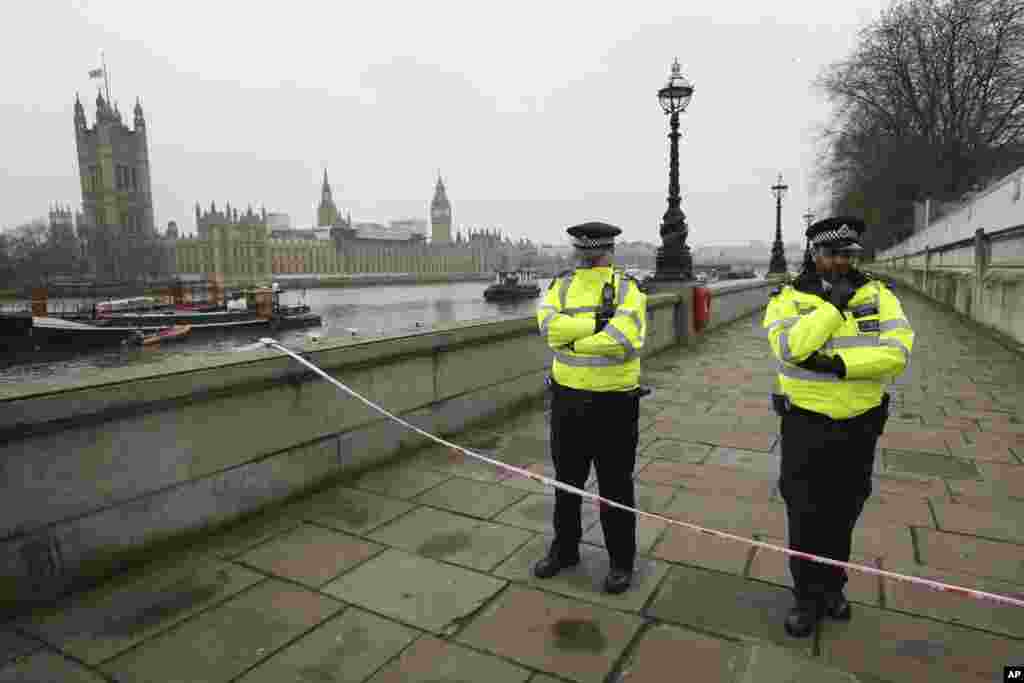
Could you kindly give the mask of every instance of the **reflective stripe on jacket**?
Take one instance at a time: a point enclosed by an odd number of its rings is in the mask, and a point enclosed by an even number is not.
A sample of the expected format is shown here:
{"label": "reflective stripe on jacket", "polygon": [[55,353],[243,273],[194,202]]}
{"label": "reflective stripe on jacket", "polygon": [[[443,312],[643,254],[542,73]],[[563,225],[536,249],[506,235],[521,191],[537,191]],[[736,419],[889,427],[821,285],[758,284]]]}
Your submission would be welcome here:
{"label": "reflective stripe on jacket", "polygon": [[[609,267],[578,268],[555,279],[538,309],[537,318],[541,335],[553,351],[552,374],[554,381],[566,387],[591,391],[627,391],[639,387],[640,357],[646,331],[646,297],[634,281]],[[603,285],[611,281],[615,291],[615,313],[600,333],[594,334],[595,318],[601,302]],[[574,351],[567,348],[571,341]]]}
{"label": "reflective stripe on jacket", "polygon": [[[771,349],[779,362],[778,391],[787,396],[793,405],[838,419],[845,419],[859,415],[880,404],[885,385],[906,369],[913,346],[914,334],[897,297],[880,282],[872,280],[857,289],[846,310],[841,314],[834,306],[815,294],[799,290],[788,285],[770,299],[762,325],[768,330]],[[840,356],[846,367],[846,376],[842,378],[801,368],[796,365],[809,357],[815,350],[826,356]]]}

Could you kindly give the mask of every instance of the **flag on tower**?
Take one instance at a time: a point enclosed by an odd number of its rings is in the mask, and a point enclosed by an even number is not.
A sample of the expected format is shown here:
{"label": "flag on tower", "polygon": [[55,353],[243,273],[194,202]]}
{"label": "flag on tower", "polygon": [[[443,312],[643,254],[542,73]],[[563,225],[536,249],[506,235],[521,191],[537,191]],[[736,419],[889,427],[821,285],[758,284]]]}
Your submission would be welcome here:
{"label": "flag on tower", "polygon": [[98,69],[89,70],[88,74],[90,78],[104,78],[104,68],[96,68]]}

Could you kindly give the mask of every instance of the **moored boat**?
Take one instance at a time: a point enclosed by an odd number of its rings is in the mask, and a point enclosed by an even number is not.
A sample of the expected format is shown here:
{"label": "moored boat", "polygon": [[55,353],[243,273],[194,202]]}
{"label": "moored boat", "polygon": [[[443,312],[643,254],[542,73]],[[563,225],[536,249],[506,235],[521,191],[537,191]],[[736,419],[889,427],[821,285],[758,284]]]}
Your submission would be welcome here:
{"label": "moored boat", "polygon": [[530,271],[521,270],[519,271],[497,271],[496,281],[485,289],[484,298],[488,301],[508,301],[539,297],[541,288],[536,283],[534,274]]}
{"label": "moored boat", "polygon": [[136,335],[134,340],[137,345],[146,346],[181,340],[188,336],[191,329],[191,325],[180,325],[161,329],[153,334],[146,335],[140,332]]}

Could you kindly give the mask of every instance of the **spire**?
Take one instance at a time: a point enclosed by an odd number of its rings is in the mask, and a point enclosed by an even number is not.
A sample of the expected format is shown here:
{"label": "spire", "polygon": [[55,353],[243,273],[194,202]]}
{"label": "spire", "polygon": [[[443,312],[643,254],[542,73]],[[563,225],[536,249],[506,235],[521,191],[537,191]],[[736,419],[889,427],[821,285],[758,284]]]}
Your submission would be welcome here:
{"label": "spire", "polygon": [[330,187],[328,179],[328,172],[326,166],[324,171],[322,187],[322,191],[329,194],[330,192]]}
{"label": "spire", "polygon": [[137,96],[136,102],[134,108],[134,121],[135,129],[144,128],[145,124],[143,112],[139,98]]}

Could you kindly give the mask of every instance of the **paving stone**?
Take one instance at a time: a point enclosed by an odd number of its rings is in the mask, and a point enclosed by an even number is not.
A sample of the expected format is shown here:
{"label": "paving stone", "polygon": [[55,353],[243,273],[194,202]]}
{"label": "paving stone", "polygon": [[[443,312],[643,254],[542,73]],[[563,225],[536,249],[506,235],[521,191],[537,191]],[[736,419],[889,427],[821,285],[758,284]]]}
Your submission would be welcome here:
{"label": "paving stone", "polygon": [[810,654],[814,639],[795,639],[785,635],[783,620],[793,604],[792,594],[788,590],[736,576],[694,568],[677,566],[672,568],[647,611],[648,615],[657,619],[695,628],[705,633],[709,632],[742,639],[774,642]]}
{"label": "paving stone", "polygon": [[1024,502],[1024,492],[999,480],[993,481],[979,481],[966,480],[962,481],[950,481],[949,486],[952,492],[954,502],[964,503],[976,508],[991,508],[994,501],[1010,499],[1020,502]]}
{"label": "paving stone", "polygon": [[[789,557],[783,553],[762,548],[754,548],[754,557],[748,573],[750,577],[789,588],[793,586],[789,565]],[[846,596],[850,601],[878,606],[880,599],[880,577],[863,572],[848,570],[848,582],[846,586]],[[853,553],[849,562],[879,568],[878,558]],[[758,539],[781,547],[789,547],[785,539],[765,537]]]}
{"label": "paving stone", "polygon": [[885,450],[885,460],[887,469],[949,479],[974,479],[980,476],[977,468],[972,461],[941,455],[937,455],[921,452]]}
{"label": "paving stone", "polygon": [[356,607],[350,607],[341,614],[330,619],[274,655],[239,679],[237,683],[281,683],[285,681],[315,681],[325,683],[361,683],[371,674],[391,659],[419,635],[418,631],[385,619]]}
{"label": "paving stone", "polygon": [[532,675],[529,670],[494,657],[426,635],[420,638],[395,661],[390,663],[370,679],[367,683],[435,683],[439,681],[486,681],[490,683],[523,683]]}
{"label": "paving stone", "polygon": [[[948,456],[950,446],[942,432],[933,431],[886,432],[879,438],[878,445],[885,449],[896,449],[904,451],[916,451]],[[964,441],[960,438],[951,445],[956,446],[962,446]]]}
{"label": "paving stone", "polygon": [[527,495],[525,491],[517,490],[495,484],[489,484],[459,477],[453,478],[417,496],[413,501],[479,517],[490,518]]}
{"label": "paving stone", "polygon": [[[458,450],[441,446],[430,449],[413,457],[409,460],[415,463],[418,468],[430,470],[487,483],[495,482],[505,475],[503,471],[499,470],[494,466],[474,458]],[[494,459],[501,460],[497,451],[493,449],[472,449],[478,453]],[[500,443],[500,437],[495,435],[496,443]]]}
{"label": "paving stone", "polygon": [[1024,584],[1024,546],[1005,543],[927,529],[915,529],[919,557],[923,564],[984,577],[997,578]]}
{"label": "paving stone", "polygon": [[725,430],[710,428],[703,428],[693,434],[692,440],[705,442],[722,447],[729,447],[738,449],[755,450],[770,452],[778,440],[778,433],[761,431],[746,428],[742,425],[734,430]]}
{"label": "paving stone", "polygon": [[640,626],[639,617],[513,585],[492,604],[482,611],[456,639],[472,647],[482,649],[519,662],[526,666],[582,683],[602,683]]}
{"label": "paving stone", "polygon": [[[555,500],[553,495],[530,494],[522,500],[514,504],[494,518],[496,522],[533,530],[541,533],[550,532],[552,528]],[[596,506],[587,500],[583,500],[581,507],[581,521],[584,529],[598,519],[599,512]]]}
{"label": "paving stone", "polygon": [[504,560],[534,535],[524,530],[424,507],[421,507],[375,530],[368,537],[374,541],[447,562],[485,571],[489,570]]}
{"label": "paving stone", "polygon": [[337,575],[364,561],[383,549],[383,547],[344,533],[308,524],[303,525],[276,537],[238,557],[239,561],[269,573],[313,587],[319,587]]}
{"label": "paving stone", "polygon": [[922,618],[861,606],[850,622],[824,621],[819,635],[822,658],[826,664],[855,672],[863,672],[887,681],[922,681],[946,683],[969,681],[976,683],[997,681],[1002,675],[1003,665],[1020,660],[1020,642]]}
{"label": "paving stone", "polygon": [[716,447],[704,464],[738,468],[751,471],[777,479],[780,472],[780,457],[772,453],[724,447]]}
{"label": "paving stone", "polygon": [[666,461],[654,461],[637,473],[637,479],[645,482],[660,483],[706,493],[741,497],[753,499],[768,500],[776,483],[771,479],[735,469],[708,465],[696,465]]}
{"label": "paving stone", "polygon": [[[988,600],[981,600],[949,592],[942,592],[905,581],[883,579],[883,588],[887,608],[942,621],[1004,634],[1019,639],[1024,638],[1024,608]],[[917,565],[885,567],[887,570],[962,587],[985,591],[1018,599],[1024,599],[1024,589],[1019,585],[931,567]]]}
{"label": "paving stone", "polygon": [[537,438],[526,435],[516,434],[511,434],[503,437],[496,450],[495,459],[517,466],[522,466],[536,462],[545,463],[551,462],[550,440]]}
{"label": "paving stone", "polygon": [[751,547],[737,541],[719,538],[680,526],[669,526],[652,552],[654,556],[670,562],[702,567],[742,575],[752,552]]}
{"label": "paving stone", "polygon": [[448,479],[450,475],[443,474],[435,471],[417,469],[406,463],[400,463],[393,466],[377,468],[366,472],[353,479],[350,483],[351,487],[384,495],[402,498],[411,498],[435,486]]}
{"label": "paving stone", "polygon": [[669,567],[663,563],[639,556],[635,560],[633,583],[625,593],[614,595],[604,593],[602,587],[610,567],[607,552],[602,548],[585,543],[580,546],[581,563],[573,568],[564,570],[555,576],[547,579],[538,579],[532,575],[532,566],[545,555],[552,540],[550,536],[538,535],[492,572],[496,576],[544,590],[626,611],[639,613]]}
{"label": "paving stone", "polygon": [[460,620],[475,610],[504,586],[505,582],[485,575],[398,550],[387,550],[359,567],[326,585],[323,592],[377,613],[434,633],[443,633],[456,627]]}
{"label": "paving stone", "polygon": [[858,522],[853,532],[852,547],[852,552],[856,554],[880,558],[885,563],[891,562],[908,564],[915,561],[913,538],[909,526],[891,525],[874,525]]}
{"label": "paving stone", "polygon": [[57,653],[49,651],[39,651],[9,662],[5,665],[0,665],[0,683],[106,683],[106,678]]}
{"label": "paving stone", "polygon": [[984,432],[965,432],[965,437],[969,443],[964,445],[972,445],[978,448],[987,450],[1000,452],[1004,449],[1009,449],[1015,451],[1021,446],[1020,442],[1014,437],[1010,435],[1000,433]]}
{"label": "paving stone", "polygon": [[1020,462],[1013,454],[1009,446],[986,446],[974,444],[970,444],[963,447],[951,449],[951,455],[954,457],[971,460],[977,462],[993,462],[1006,464],[1019,465]]}
{"label": "paving stone", "polygon": [[963,503],[951,503],[937,502],[932,505],[938,520],[939,529],[949,531],[978,536],[1020,544],[1024,544],[1024,503],[1012,504],[1007,500],[1000,506],[987,509],[974,508],[969,501]]}
{"label": "paving stone", "polygon": [[88,592],[72,596],[55,607],[36,610],[17,621],[20,628],[88,664],[97,664],[163,632],[190,617],[236,595],[262,581],[265,577],[250,569],[185,553],[170,560],[138,569],[115,577]]}
{"label": "paving stone", "polygon": [[817,658],[813,659],[788,649],[766,645],[755,645],[750,647],[746,671],[738,681],[742,683],[751,683],[775,681],[819,683],[858,683],[859,679],[851,673],[833,667],[825,666]]}
{"label": "paving stone", "polygon": [[100,668],[123,683],[159,681],[169,683],[198,683],[226,681],[255,665],[298,636],[341,610],[343,606],[338,602],[317,593],[272,579],[268,579],[250,590],[186,622],[177,628],[146,641],[135,648],[103,664]]}
{"label": "paving stone", "polygon": [[655,624],[643,633],[622,669],[622,680],[631,683],[662,683],[671,677],[668,672],[678,671],[681,664],[685,662],[685,676],[688,681],[736,681],[738,676],[746,669],[750,649],[726,640],[705,635],[667,624]]}
{"label": "paving stone", "polygon": [[785,537],[787,525],[785,505],[771,502],[750,501],[726,496],[705,495],[695,492],[681,491],[664,512],[667,517],[692,524],[729,532],[745,532],[740,534],[749,537],[756,533],[779,537]]}
{"label": "paving stone", "polygon": [[43,644],[38,640],[27,638],[9,629],[4,629],[0,631],[0,670],[2,670],[3,665],[14,659],[22,658],[42,648]]}
{"label": "paving stone", "polygon": [[643,455],[651,458],[678,462],[701,463],[707,458],[713,449],[711,445],[665,439],[656,439],[644,450]]}
{"label": "paving stone", "polygon": [[[651,549],[661,536],[667,526],[666,522],[661,521],[638,514],[637,523],[637,552],[641,554],[649,554]],[[599,546],[605,547],[605,539],[599,519],[585,529],[582,539],[584,542]],[[641,505],[637,509],[644,509]]]}
{"label": "paving stone", "polygon": [[991,462],[986,462],[979,465],[985,479],[992,481],[999,481],[1019,492],[1017,495],[1024,495],[1024,465],[1007,465]]}
{"label": "paving stone", "polygon": [[414,504],[346,487],[333,487],[303,500],[301,504],[305,518],[344,531],[355,534],[362,534],[414,508]]}
{"label": "paving stone", "polygon": [[880,492],[872,495],[865,505],[857,522],[873,526],[898,525],[910,525],[924,527],[934,527],[934,521],[929,507],[926,500],[902,497]]}
{"label": "paving stone", "polygon": [[932,477],[927,477],[896,471],[888,471],[872,476],[872,483],[873,495],[890,495],[911,498],[932,498],[941,499],[948,498],[949,494],[945,484],[942,480]]}

